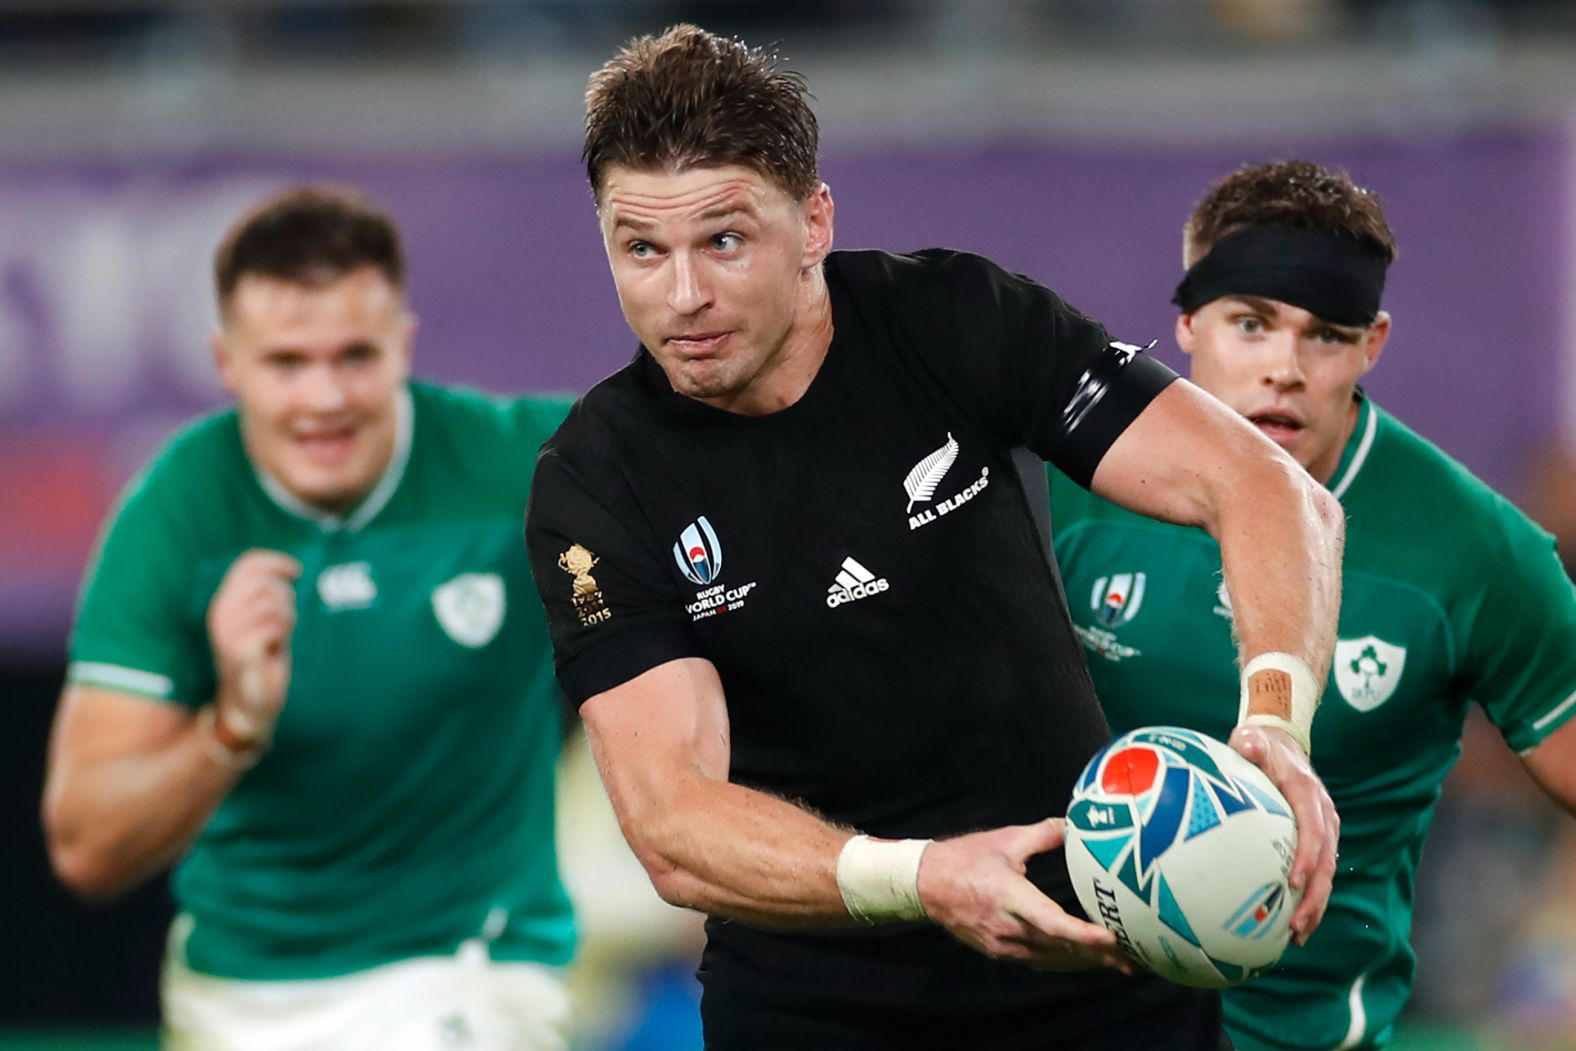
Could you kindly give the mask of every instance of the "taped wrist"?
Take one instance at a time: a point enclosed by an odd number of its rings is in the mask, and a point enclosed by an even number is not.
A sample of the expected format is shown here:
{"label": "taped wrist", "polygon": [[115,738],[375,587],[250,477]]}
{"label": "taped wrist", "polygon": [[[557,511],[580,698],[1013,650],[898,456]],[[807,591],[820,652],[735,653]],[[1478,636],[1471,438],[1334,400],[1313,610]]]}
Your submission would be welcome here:
{"label": "taped wrist", "polygon": [[[271,741],[277,710],[273,710],[262,700],[264,693],[261,668],[254,662],[246,662],[241,667],[234,693],[226,699],[230,702],[216,709],[220,742],[231,748],[244,750],[251,747],[266,747]],[[238,744],[225,738],[238,739]]]}
{"label": "taped wrist", "polygon": [[837,859],[836,878],[845,905],[850,915],[862,922],[872,924],[893,921],[913,921],[926,919],[927,915],[919,897],[917,882],[921,858],[931,839],[884,840],[856,834],[845,843]]}
{"label": "taped wrist", "polygon": [[238,739],[235,732],[220,716],[215,705],[207,705],[198,712],[199,725],[198,730],[205,754],[219,765],[236,770],[245,770],[255,765],[265,749],[260,742],[247,743]]}
{"label": "taped wrist", "polygon": [[1268,726],[1281,729],[1293,737],[1305,753],[1311,755],[1311,723],[1320,699],[1318,680],[1306,663],[1293,654],[1277,651],[1257,655],[1242,670],[1238,725]]}

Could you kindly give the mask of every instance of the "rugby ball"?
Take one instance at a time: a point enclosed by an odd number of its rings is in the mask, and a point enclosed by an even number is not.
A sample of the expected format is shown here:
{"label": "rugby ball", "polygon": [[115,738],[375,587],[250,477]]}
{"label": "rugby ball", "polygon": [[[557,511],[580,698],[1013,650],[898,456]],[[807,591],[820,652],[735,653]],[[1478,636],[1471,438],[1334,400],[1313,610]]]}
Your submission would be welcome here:
{"label": "rugby ball", "polygon": [[1287,802],[1262,771],[1225,744],[1196,731],[1172,727],[1146,727],[1120,735],[1090,761],[1077,782],[1067,815],[1065,853],[1072,884],[1089,918],[1111,930],[1130,957],[1159,976],[1190,987],[1221,988],[1237,985],[1274,966],[1289,942],[1291,917],[1301,896],[1287,882],[1297,843],[1296,825]]}

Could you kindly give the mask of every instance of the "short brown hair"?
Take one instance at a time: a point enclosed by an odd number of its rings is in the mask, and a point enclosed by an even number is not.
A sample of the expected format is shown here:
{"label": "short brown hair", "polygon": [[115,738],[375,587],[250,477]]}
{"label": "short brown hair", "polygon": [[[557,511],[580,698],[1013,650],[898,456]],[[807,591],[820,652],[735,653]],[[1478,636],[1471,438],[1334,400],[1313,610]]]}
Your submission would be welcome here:
{"label": "short brown hair", "polygon": [[780,68],[778,53],[718,36],[689,24],[678,24],[659,35],[634,38],[590,78],[586,96],[586,133],[583,156],[592,190],[599,200],[606,171],[616,165],[640,171],[733,165],[749,167],[798,200],[805,200],[821,185],[817,169],[818,123],[808,104],[808,88],[801,74]]}
{"label": "short brown hair", "polygon": [[392,219],[359,191],[334,186],[300,186],[282,191],[261,201],[238,220],[224,236],[214,258],[215,288],[220,309],[224,310],[243,275],[255,274],[306,285],[322,285],[369,264],[377,268],[395,289],[404,289],[405,272],[398,230]]}
{"label": "short brown hair", "polygon": [[1306,160],[1289,161],[1245,166],[1214,183],[1184,225],[1183,266],[1190,266],[1206,255],[1220,239],[1247,225],[1265,225],[1343,233],[1355,238],[1363,247],[1389,264],[1399,252],[1378,194],[1356,185],[1346,171],[1326,168]]}

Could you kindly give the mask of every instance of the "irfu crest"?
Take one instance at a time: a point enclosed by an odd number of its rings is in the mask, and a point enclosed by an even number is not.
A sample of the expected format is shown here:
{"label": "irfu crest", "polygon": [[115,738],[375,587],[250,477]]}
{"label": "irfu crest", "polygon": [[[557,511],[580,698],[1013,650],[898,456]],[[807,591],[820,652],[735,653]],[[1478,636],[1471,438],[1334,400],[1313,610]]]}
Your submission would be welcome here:
{"label": "irfu crest", "polygon": [[1336,645],[1333,664],[1335,684],[1342,697],[1355,709],[1362,712],[1372,711],[1391,697],[1400,682],[1406,658],[1406,649],[1386,642],[1372,635],[1355,639],[1339,639]]}
{"label": "irfu crest", "polygon": [[458,576],[434,590],[431,599],[437,620],[447,634],[458,643],[469,648],[480,648],[492,640],[502,625],[506,608],[505,588],[502,578],[494,573],[469,573]]}

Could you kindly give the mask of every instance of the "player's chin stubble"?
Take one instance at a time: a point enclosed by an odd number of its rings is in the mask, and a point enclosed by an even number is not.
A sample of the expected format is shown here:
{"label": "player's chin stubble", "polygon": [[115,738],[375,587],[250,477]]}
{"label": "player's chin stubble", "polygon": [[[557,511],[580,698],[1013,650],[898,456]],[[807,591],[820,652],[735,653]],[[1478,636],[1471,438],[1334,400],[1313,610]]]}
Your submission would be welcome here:
{"label": "player's chin stubble", "polygon": [[694,363],[688,365],[681,363],[668,373],[670,383],[679,394],[698,399],[710,399],[729,396],[738,393],[747,383],[740,374],[741,370],[733,363]]}

